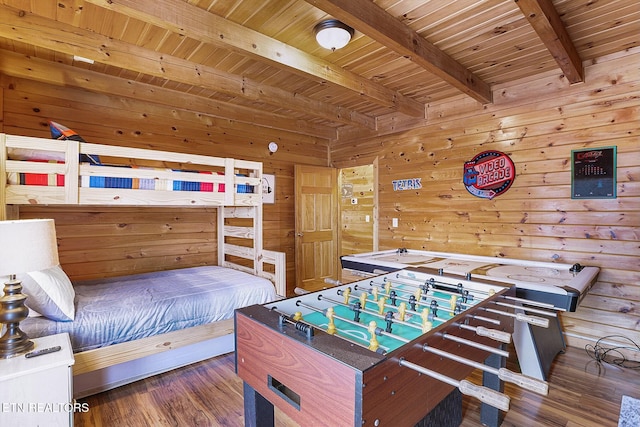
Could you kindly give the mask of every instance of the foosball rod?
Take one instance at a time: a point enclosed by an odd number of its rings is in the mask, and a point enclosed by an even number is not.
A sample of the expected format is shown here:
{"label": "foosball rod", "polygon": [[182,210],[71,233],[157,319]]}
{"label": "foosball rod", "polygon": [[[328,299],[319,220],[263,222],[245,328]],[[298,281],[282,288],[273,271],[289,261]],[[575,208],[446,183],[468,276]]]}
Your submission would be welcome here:
{"label": "foosball rod", "polygon": [[[398,276],[396,277],[419,282],[419,284],[409,283],[394,279],[384,278],[384,283],[375,282],[372,280],[368,283],[373,289],[375,284],[379,289],[386,289],[386,281],[390,284],[395,283],[403,286],[407,286],[425,291],[423,297],[426,298],[430,289],[447,295],[455,296],[460,299],[463,300],[467,299],[472,301],[476,299],[474,294],[465,294],[458,291],[465,288],[460,288],[455,285],[440,283],[440,284],[454,290],[436,289],[433,285],[438,282],[431,282],[429,283],[403,276]],[[474,305],[463,301],[462,302],[470,307]],[[487,292],[478,291],[482,293],[490,294]]]}
{"label": "foosball rod", "polygon": [[[398,273],[396,277],[404,280],[408,280],[421,283],[428,286],[437,285],[445,287],[459,291],[460,289],[465,290],[465,285],[477,284],[473,282],[468,280],[456,280],[457,284],[454,284],[438,280],[432,277],[425,281],[414,277],[406,276],[402,275]],[[492,292],[479,289],[474,289],[473,286],[469,286],[475,293],[482,294],[489,296]],[[473,298],[473,294],[469,294],[472,298]],[[508,287],[506,286],[501,286],[501,288]]]}
{"label": "foosball rod", "polygon": [[458,326],[462,329],[470,330],[475,332],[479,336],[487,337],[497,341],[509,344],[511,341],[512,336],[509,332],[492,329],[480,326],[473,326],[466,324],[462,323],[458,323]]}
{"label": "foosball rod", "polygon": [[407,361],[403,358],[398,362],[402,366],[407,367],[430,377],[458,388],[464,395],[472,396],[485,403],[504,411],[508,411],[510,400],[509,396],[492,389],[474,384],[466,380],[459,381],[455,379],[413,363]]}
{"label": "foosball rod", "polygon": [[557,313],[553,311],[546,310],[542,310],[530,307],[526,307],[519,305],[506,303],[498,301],[490,301],[494,304],[499,306],[512,308],[519,309],[529,312],[543,315],[551,317],[557,317]]}
{"label": "foosball rod", "polygon": [[[523,321],[533,325],[548,328],[549,320],[535,316],[530,316],[523,313],[517,313],[515,314],[503,311],[486,308],[482,308],[487,312],[514,317],[519,321]],[[497,305],[512,308],[520,309],[552,317],[557,317],[556,312],[550,312],[527,307],[504,303],[497,301],[490,301]],[[552,305],[537,302],[514,297],[504,296],[502,298],[515,300],[526,303],[530,303],[545,307],[556,308]],[[495,320],[477,315],[473,317],[484,321],[496,322]],[[461,295],[457,293],[439,290],[437,291],[453,295]],[[462,302],[460,302],[468,307],[473,307],[475,306]],[[435,299],[438,297],[426,296],[424,297],[427,298]],[[447,310],[446,308],[438,307],[440,309]],[[415,286],[417,285],[406,284],[409,286]],[[499,320],[496,324],[500,324]]]}
{"label": "foosball rod", "polygon": [[[477,327],[461,324],[458,323],[458,326],[464,329],[473,330],[477,335],[487,337],[502,342],[510,343],[511,339],[511,335],[505,332],[492,330],[482,327]],[[381,336],[387,336],[402,342],[407,343],[411,341],[405,338],[385,331],[378,327],[375,327],[372,332],[373,334]],[[337,319],[358,327],[371,331],[371,327],[334,314],[333,317]],[[310,310],[324,314],[326,311],[304,303],[301,300],[296,301],[296,306],[301,306]],[[487,351],[494,352],[492,347],[482,345],[468,340],[464,340],[467,343],[473,343],[475,348],[481,348]],[[319,298],[323,297],[319,294]]]}
{"label": "foosball rod", "polygon": [[502,357],[509,357],[509,352],[501,349],[489,346],[467,339],[457,336],[447,332],[443,332],[441,335],[443,339],[446,339],[462,344],[482,350],[495,354]]}
{"label": "foosball rod", "polygon": [[501,324],[500,320],[495,319],[482,316],[474,314],[467,314],[464,312],[462,313],[467,315],[467,317],[485,322],[490,323],[497,325],[501,325]]}
{"label": "foosball rod", "polygon": [[[500,325],[501,323],[499,320],[482,316],[471,314],[469,317],[489,323]],[[442,306],[438,306],[438,308],[456,315],[455,311]],[[430,296],[426,296],[426,298],[441,300],[447,302],[448,300],[441,298]],[[407,309],[406,311],[417,315],[421,315],[421,313],[415,310]],[[349,295],[349,298],[360,299],[362,294],[356,295]],[[385,302],[385,307],[394,308],[398,309],[397,307],[391,304],[386,304]],[[407,298],[401,297],[395,297],[403,302],[407,302]],[[473,308],[473,305],[465,303],[460,303],[468,308]],[[364,288],[362,293],[369,294],[369,289]],[[377,304],[376,300],[370,301],[365,301],[373,304]],[[360,290],[356,284],[353,290]],[[418,301],[417,305],[421,305],[426,306],[426,304],[420,303]],[[339,296],[341,292],[345,292],[343,291],[338,291]]]}
{"label": "foosball rod", "polygon": [[[327,301],[333,304],[349,308],[355,311],[350,305],[324,296],[319,294],[318,299]],[[387,320],[386,316],[375,311],[368,309],[363,306],[360,310],[365,313],[383,320]],[[392,323],[396,323],[400,324],[417,329],[422,329],[422,326],[415,323],[408,322],[397,319],[393,319]],[[393,305],[389,307],[394,307]]]}
{"label": "foosball rod", "polygon": [[[487,337],[497,341],[509,344],[511,341],[511,333],[506,332],[481,326],[473,326],[461,323],[457,323],[460,328],[474,331],[479,336]],[[433,313],[428,312],[427,317],[430,323],[434,320],[444,323],[450,320],[433,315]],[[419,329],[423,329],[423,325],[419,325],[417,324],[394,319],[393,322],[402,324]],[[334,300],[330,298],[319,295],[317,299],[323,299],[335,304],[349,307],[349,305],[339,301]],[[381,314],[362,307],[362,311],[379,318],[386,320],[386,317]],[[422,313],[407,309],[407,311],[415,315],[423,316]],[[384,305],[397,310],[399,309],[392,305]],[[469,314],[468,317],[474,318],[474,315]],[[355,296],[348,295],[351,297],[355,298]],[[371,303],[375,303],[374,301],[370,301]],[[337,292],[340,294],[341,290]]]}
{"label": "foosball rod", "polygon": [[[380,298],[383,298],[393,300],[399,300],[406,303],[415,305],[428,306],[424,302],[417,299],[413,301],[409,298],[396,294],[392,297],[391,294],[383,294],[376,301],[377,293],[372,291],[377,288],[368,289],[366,288],[362,289],[355,285],[354,290],[362,291],[359,295],[355,296],[350,295],[348,297],[360,299],[364,293],[366,295],[371,295],[375,298],[371,301],[366,301],[379,305]],[[392,292],[396,292],[398,291],[406,295],[410,295],[415,297],[415,294],[399,289],[393,289]],[[446,311],[455,314],[455,310],[445,307],[438,307]],[[429,298],[447,302],[451,301],[443,298],[430,297]],[[394,304],[384,304],[388,307],[397,308]],[[418,313],[416,310],[406,309],[413,313]]]}
{"label": "foosball rod", "polygon": [[[346,291],[338,290],[338,295],[344,295],[348,298],[356,299],[362,303],[363,302],[362,308],[366,310],[366,303],[374,304],[379,307],[392,309],[399,313],[401,312],[401,307],[386,303],[386,298],[392,298],[390,297],[380,297],[380,299],[370,301],[366,298],[367,292],[363,292],[357,295],[353,295]],[[417,311],[405,307],[404,311],[414,315],[422,316],[422,312]],[[448,312],[454,315],[456,314],[454,310],[447,309],[439,306],[438,308]],[[406,303],[407,302],[407,298],[395,297]],[[415,304],[417,305],[421,305],[428,309],[431,308],[424,304]],[[353,290],[359,290],[356,284]],[[437,320],[446,321],[445,319],[435,319]],[[382,305],[380,300],[384,298]],[[343,303],[343,305],[347,306],[349,304]],[[380,310],[377,314],[381,315]],[[370,310],[366,311],[370,313]],[[500,324],[498,320],[497,324]],[[410,324],[411,327],[414,324]]]}
{"label": "foosball rod", "polygon": [[528,323],[532,325],[539,326],[545,328],[549,328],[549,319],[547,319],[535,316],[527,315],[523,313],[512,313],[500,310],[493,309],[485,307],[479,307],[483,310],[492,313],[504,316],[512,317],[519,321]]}
{"label": "foosball rod", "polygon": [[[488,328],[481,326],[473,326],[462,323],[456,323],[460,328],[474,331],[479,336],[487,337],[497,341],[509,344],[511,341],[511,334],[507,332]],[[434,320],[444,323],[451,319],[446,319],[435,316],[432,313],[428,312],[427,316],[430,323]],[[337,305],[347,306],[349,305],[321,295],[318,295],[318,299],[323,299],[328,301]],[[405,322],[398,320],[393,320],[392,322],[403,324],[418,329],[423,329],[421,325]],[[374,312],[363,307],[362,311],[379,318],[386,319],[386,317],[376,312]],[[410,342],[407,340],[402,337],[392,334],[391,337],[405,342]],[[422,313],[410,311],[413,313],[422,316]],[[342,321],[344,319],[340,317],[334,316]],[[355,324],[362,325],[356,322],[352,322]],[[386,330],[384,334],[389,334]]]}
{"label": "foosball rod", "polygon": [[428,345],[429,344],[423,344],[423,351],[428,352],[481,370],[495,375],[501,380],[515,384],[521,387],[545,396],[548,394],[548,383],[541,380],[511,371],[505,368],[494,368],[467,358],[462,357]]}
{"label": "foosball rod", "polygon": [[[322,328],[305,321],[301,320],[294,320],[292,317],[293,315],[285,313],[281,311],[274,307],[271,310],[283,316],[288,319],[288,321],[294,324],[296,323],[301,323],[310,327],[315,328],[322,330]],[[338,335],[342,339],[350,343],[364,348],[368,348],[367,346],[355,340],[353,340],[343,334],[335,332],[331,333],[323,331],[331,335]],[[384,346],[380,345],[379,347],[385,352],[389,350],[389,347]]]}
{"label": "foosball rod", "polygon": [[[465,308],[471,308],[477,305],[466,301],[477,301],[479,302],[484,300],[477,300],[473,294],[465,294],[460,292],[458,287],[454,285],[444,284],[454,289],[454,291],[436,288],[430,285],[426,285],[426,292],[420,297],[426,300],[428,298],[439,300],[446,302],[450,302],[450,300],[432,295],[429,295],[429,290],[431,290],[432,294],[436,292],[458,298],[457,299],[459,304],[467,307]],[[418,285],[385,278],[389,283],[396,283],[403,286],[407,286],[422,290],[425,285]],[[376,285],[382,289],[384,289],[383,284],[373,282],[373,280],[369,282],[370,286]],[[486,293],[488,297],[492,294]]]}
{"label": "foosball rod", "polygon": [[[407,343],[411,341],[405,338],[385,331],[378,327],[374,330],[376,335],[384,335],[402,342]],[[351,320],[334,314],[334,318],[348,323],[368,330],[368,326]],[[301,302],[302,301],[296,301],[296,305],[324,314],[324,310],[309,305]]]}
{"label": "foosball rod", "polygon": [[531,300],[517,297],[508,295],[501,295],[501,298],[517,302],[526,303],[526,304],[542,308],[546,308],[557,312],[562,311],[567,311],[566,308],[561,308],[557,307],[553,304],[536,301]]}
{"label": "foosball rod", "polygon": [[[456,310],[451,308],[452,299],[448,299],[425,293],[418,296],[414,293],[408,292],[402,289],[395,289],[394,287],[393,292],[399,292],[403,294],[412,296],[416,298],[413,302],[416,305],[426,306],[424,302],[429,300],[439,302],[448,303],[449,307],[445,305],[438,306],[439,309],[455,314]],[[397,293],[392,298],[391,294],[385,294],[384,297],[390,299],[396,299],[411,304],[412,300],[408,297],[399,295]],[[473,305],[460,301],[460,294],[446,293],[456,298],[456,302],[459,302],[461,306],[468,308],[473,307]],[[354,290],[358,290],[358,285],[354,286]],[[376,296],[372,291],[372,295]]]}

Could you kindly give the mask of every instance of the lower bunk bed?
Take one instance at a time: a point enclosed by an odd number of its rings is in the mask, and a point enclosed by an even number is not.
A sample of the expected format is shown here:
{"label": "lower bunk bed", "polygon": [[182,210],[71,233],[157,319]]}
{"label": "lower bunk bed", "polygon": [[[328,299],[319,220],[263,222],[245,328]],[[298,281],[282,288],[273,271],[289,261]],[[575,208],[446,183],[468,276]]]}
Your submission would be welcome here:
{"label": "lower bunk bed", "polygon": [[[233,313],[236,308],[273,301],[278,298],[273,285],[269,280],[237,270],[218,266],[203,266],[182,269],[139,274],[128,276],[78,282],[65,285],[66,295],[57,295],[57,316],[30,316],[19,326],[32,338],[68,332],[76,360],[73,369],[75,398],[84,397],[182,366],[233,351]],[[26,292],[33,288],[35,280],[46,280],[40,275],[30,273],[31,277],[21,277]],[[58,267],[52,273],[54,280],[65,281],[62,270]],[[47,307],[26,301],[30,308],[46,311]]]}

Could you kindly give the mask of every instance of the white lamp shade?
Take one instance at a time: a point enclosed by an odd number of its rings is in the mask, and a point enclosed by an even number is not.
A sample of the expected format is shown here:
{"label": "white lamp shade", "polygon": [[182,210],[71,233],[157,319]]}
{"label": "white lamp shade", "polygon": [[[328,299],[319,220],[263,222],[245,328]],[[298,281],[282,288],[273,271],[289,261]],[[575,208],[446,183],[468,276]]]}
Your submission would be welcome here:
{"label": "white lamp shade", "polygon": [[30,220],[0,221],[0,276],[25,273],[49,268],[59,264],[54,219],[32,219]]}

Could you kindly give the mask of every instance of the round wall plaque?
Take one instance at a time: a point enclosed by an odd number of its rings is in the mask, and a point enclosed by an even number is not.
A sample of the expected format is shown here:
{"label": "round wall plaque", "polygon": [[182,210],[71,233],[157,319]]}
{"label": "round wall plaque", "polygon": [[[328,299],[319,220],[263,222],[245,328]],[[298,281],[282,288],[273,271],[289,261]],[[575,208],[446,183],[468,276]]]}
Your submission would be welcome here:
{"label": "round wall plaque", "polygon": [[463,181],[467,191],[473,195],[478,197],[491,199],[505,192],[512,184],[515,178],[515,166],[509,156],[504,153],[497,151],[484,151],[476,156],[471,160],[464,163],[464,170]]}

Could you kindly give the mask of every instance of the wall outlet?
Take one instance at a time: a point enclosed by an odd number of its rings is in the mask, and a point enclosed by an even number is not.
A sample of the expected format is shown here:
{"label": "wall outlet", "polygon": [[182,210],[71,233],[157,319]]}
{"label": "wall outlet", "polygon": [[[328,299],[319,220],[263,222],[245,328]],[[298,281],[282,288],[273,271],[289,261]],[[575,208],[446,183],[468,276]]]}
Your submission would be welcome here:
{"label": "wall outlet", "polygon": [[366,215],[365,218],[365,222],[368,223],[370,222],[370,215]]}
{"label": "wall outlet", "polygon": [[392,227],[396,228],[397,226],[398,228],[398,218],[392,218]]}
{"label": "wall outlet", "polygon": [[351,198],[351,204],[353,205],[357,205],[358,203],[358,199],[356,198]]}

